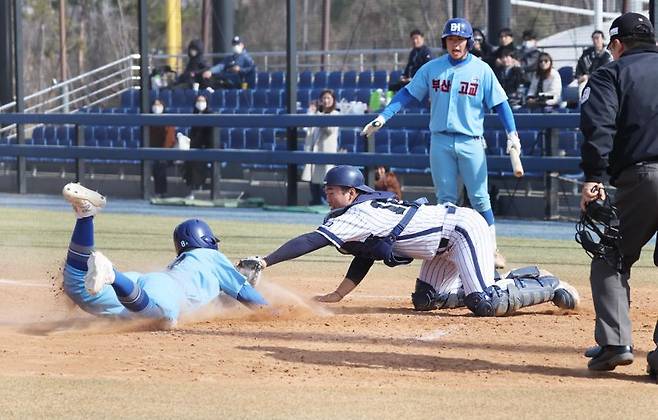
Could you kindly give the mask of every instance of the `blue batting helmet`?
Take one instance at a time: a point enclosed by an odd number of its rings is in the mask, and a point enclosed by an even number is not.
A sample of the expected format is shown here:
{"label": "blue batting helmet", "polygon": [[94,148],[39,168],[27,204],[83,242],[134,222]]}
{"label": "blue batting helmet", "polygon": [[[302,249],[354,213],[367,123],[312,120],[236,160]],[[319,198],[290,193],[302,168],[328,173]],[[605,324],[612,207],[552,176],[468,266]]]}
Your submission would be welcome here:
{"label": "blue batting helmet", "polygon": [[445,50],[446,48],[446,44],[445,39],[449,36],[458,36],[467,39],[467,47],[470,51],[473,45],[473,30],[471,25],[466,19],[462,18],[452,18],[447,21],[444,27],[442,35],[442,45]]}
{"label": "blue batting helmet", "polygon": [[220,240],[214,234],[208,224],[201,220],[197,219],[188,219],[177,226],[173,233],[173,239],[177,255],[189,250],[197,248],[205,248],[217,250]]}
{"label": "blue batting helmet", "polygon": [[352,187],[359,191],[367,193],[375,192],[374,190],[365,184],[364,177],[361,171],[355,167],[347,165],[341,165],[333,168],[326,173],[324,180],[324,185],[329,186],[335,186]]}

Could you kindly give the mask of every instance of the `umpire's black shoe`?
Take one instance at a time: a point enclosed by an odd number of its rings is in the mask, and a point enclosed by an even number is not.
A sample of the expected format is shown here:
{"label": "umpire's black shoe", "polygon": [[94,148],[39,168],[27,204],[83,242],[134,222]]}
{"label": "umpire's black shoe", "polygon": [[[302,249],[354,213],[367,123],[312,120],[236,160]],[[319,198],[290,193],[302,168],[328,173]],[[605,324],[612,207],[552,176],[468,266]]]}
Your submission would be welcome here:
{"label": "umpire's black shoe", "polygon": [[647,356],[647,372],[652,379],[658,382],[658,347],[657,349],[650,351]]}
{"label": "umpire's black shoe", "polygon": [[628,365],[632,363],[634,359],[631,346],[604,346],[599,348],[600,350],[588,363],[588,369],[596,371],[608,371],[613,370],[618,366]]}
{"label": "umpire's black shoe", "polygon": [[[603,347],[598,345],[594,345],[594,346],[589,347],[585,350],[584,355],[585,357],[590,358],[596,357],[602,350],[603,352]],[[633,352],[633,348],[634,347],[630,346],[630,351]]]}

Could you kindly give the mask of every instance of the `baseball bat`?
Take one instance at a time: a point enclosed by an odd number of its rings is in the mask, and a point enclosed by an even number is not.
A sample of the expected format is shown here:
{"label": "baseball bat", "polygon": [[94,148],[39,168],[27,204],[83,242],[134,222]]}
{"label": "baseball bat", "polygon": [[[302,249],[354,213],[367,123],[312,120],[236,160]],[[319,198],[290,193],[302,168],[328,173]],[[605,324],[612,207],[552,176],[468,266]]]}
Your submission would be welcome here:
{"label": "baseball bat", "polygon": [[514,149],[511,149],[509,154],[514,174],[517,178],[523,177],[524,173],[524,171],[518,150]]}

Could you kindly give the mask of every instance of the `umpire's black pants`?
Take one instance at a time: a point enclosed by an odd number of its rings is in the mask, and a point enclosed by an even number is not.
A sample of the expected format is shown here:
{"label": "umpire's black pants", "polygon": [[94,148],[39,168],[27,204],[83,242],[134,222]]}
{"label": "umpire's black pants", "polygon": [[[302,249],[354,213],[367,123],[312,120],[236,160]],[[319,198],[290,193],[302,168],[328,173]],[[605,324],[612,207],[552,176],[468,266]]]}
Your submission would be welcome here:
{"label": "umpire's black pants", "polygon": [[[630,277],[630,268],[640,257],[641,248],[655,235],[658,229],[658,167],[658,162],[637,164],[624,170],[616,181],[617,191],[614,203],[619,209],[621,241],[621,251],[626,272],[621,274],[601,259],[593,259],[591,266],[590,280],[594,305],[596,314],[595,339],[599,345],[632,345],[632,329],[629,315],[630,289],[628,281]],[[654,341],[658,346],[658,323],[654,335]],[[653,261],[658,262],[655,253]]]}

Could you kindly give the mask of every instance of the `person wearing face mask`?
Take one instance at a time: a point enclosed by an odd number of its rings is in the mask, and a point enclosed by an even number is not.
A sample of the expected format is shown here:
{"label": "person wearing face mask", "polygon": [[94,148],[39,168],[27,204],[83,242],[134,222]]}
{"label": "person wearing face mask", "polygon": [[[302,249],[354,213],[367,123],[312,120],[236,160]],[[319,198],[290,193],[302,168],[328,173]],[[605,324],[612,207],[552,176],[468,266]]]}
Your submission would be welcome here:
{"label": "person wearing face mask", "polygon": [[[150,147],[161,148],[173,148],[176,142],[175,137],[175,128],[171,126],[149,126],[149,135]],[[153,163],[154,190],[156,198],[160,198],[166,195],[167,191],[167,168],[170,162],[163,160],[159,160]],[[164,113],[165,107],[163,101],[159,99],[155,99],[152,104],[151,111],[155,114],[160,114]]]}
{"label": "person wearing face mask", "polygon": [[179,76],[177,80],[177,84],[182,84],[186,87],[192,87],[193,84],[202,82],[202,74],[209,68],[203,56],[203,52],[204,50],[202,41],[195,39],[190,42],[188,46],[188,61],[184,70]]}
{"label": "person wearing face mask", "polygon": [[525,30],[523,33],[523,44],[519,51],[520,53],[520,65],[525,75],[531,74],[537,67],[537,63],[540,53],[539,49],[537,47],[537,37],[533,30]]}
{"label": "person wearing face mask", "polygon": [[530,107],[554,107],[560,104],[562,87],[561,77],[558,71],[553,68],[552,57],[547,53],[541,53],[538,58],[538,62],[536,70],[531,76],[530,85],[527,94],[528,95],[527,104]]}
{"label": "person wearing face mask", "polygon": [[[338,127],[311,127],[305,129],[306,135],[304,150],[310,152],[333,153],[337,153],[338,149]],[[311,200],[309,205],[321,205],[326,203],[323,188],[323,181],[326,174],[335,165],[323,164],[305,164],[300,180],[310,183]],[[319,103],[311,103],[308,110],[308,114],[334,115],[339,113],[336,109],[336,98],[333,90],[325,90],[320,93]]]}
{"label": "person wearing face mask", "polygon": [[[183,176],[187,184],[190,189],[190,193],[187,198],[194,199],[194,191],[202,189],[206,179],[210,174],[209,167],[207,162],[192,161],[184,163]],[[207,149],[213,147],[213,127],[209,126],[193,126],[190,131],[190,149]],[[195,105],[194,114],[209,114],[213,113],[208,108],[207,98],[202,95],[198,95],[195,101]]]}
{"label": "person wearing face mask", "polygon": [[254,61],[251,56],[247,53],[245,46],[239,36],[235,36],[232,40],[232,54],[224,58],[222,62],[214,66],[202,74],[206,83],[215,87],[232,89],[243,88],[247,82],[256,73],[256,66]]}

